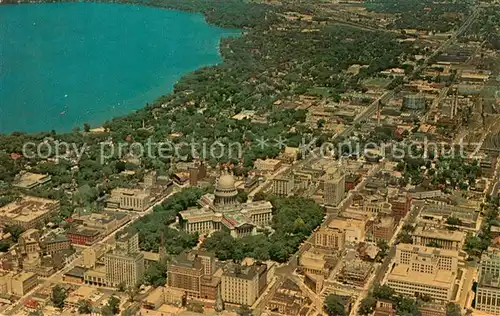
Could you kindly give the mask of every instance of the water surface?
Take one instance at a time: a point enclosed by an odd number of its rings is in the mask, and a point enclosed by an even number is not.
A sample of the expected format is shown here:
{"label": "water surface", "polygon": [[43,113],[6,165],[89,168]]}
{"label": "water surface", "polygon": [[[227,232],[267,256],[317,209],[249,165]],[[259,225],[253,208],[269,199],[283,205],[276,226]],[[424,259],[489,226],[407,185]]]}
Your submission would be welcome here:
{"label": "water surface", "polygon": [[221,61],[218,48],[221,37],[239,34],[237,30],[228,30],[208,25],[201,14],[196,14],[129,5],[89,3],[64,3],[60,4],[37,4],[0,6],[0,133],[15,131],[33,132],[46,130],[67,131],[86,122],[94,127],[115,116],[126,114],[171,91],[173,84],[184,74],[206,65],[216,64]]}

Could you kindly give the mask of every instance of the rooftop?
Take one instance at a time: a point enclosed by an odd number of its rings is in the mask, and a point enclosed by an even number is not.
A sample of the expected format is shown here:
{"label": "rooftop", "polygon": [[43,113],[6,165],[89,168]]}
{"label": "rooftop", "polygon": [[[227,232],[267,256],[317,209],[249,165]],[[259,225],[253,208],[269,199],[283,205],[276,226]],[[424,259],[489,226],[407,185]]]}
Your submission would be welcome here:
{"label": "rooftop", "polygon": [[26,188],[28,189],[47,182],[51,180],[51,176],[46,174],[40,174],[28,172],[24,172],[17,175],[16,178],[13,183],[13,186],[21,188]]}
{"label": "rooftop", "polygon": [[229,264],[224,267],[223,276],[228,277],[238,278],[250,280],[257,276],[267,269],[266,265],[258,265],[244,266],[236,264]]}
{"label": "rooftop", "polygon": [[160,259],[160,254],[158,253],[144,251],[140,251],[143,253],[144,257],[145,260],[152,261],[159,261]]}
{"label": "rooftop", "polygon": [[397,250],[410,252],[417,253],[421,256],[430,256],[435,255],[433,256],[450,257],[459,257],[459,252],[456,250],[454,250],[438,248],[423,246],[418,246],[411,244],[405,244],[401,243],[396,246]]}
{"label": "rooftop", "polygon": [[89,228],[85,228],[83,227],[80,226],[76,227],[72,227],[68,230],[68,234],[71,234],[85,236],[91,237],[96,236],[100,234],[100,231],[95,229]]}
{"label": "rooftop", "polygon": [[91,213],[75,214],[72,216],[73,220],[79,220],[87,223],[91,222],[99,224],[106,224],[110,223],[114,221],[120,220],[128,216],[126,213],[120,212],[114,212],[106,211],[108,212],[96,213]]}
{"label": "rooftop", "polygon": [[364,229],[365,222],[364,224],[364,222],[360,220],[350,219],[346,219],[336,218],[331,221],[328,225],[329,228],[336,229],[344,230],[349,229]]}
{"label": "rooftop", "polygon": [[418,225],[413,233],[414,236],[423,236],[423,237],[439,239],[451,241],[461,242],[464,240],[465,236],[464,232],[458,231],[457,230],[453,231],[448,230],[435,227],[427,225]]}
{"label": "rooftop", "polygon": [[64,274],[65,275],[73,277],[83,278],[84,274],[88,269],[82,267],[76,266]]}
{"label": "rooftop", "polygon": [[32,272],[21,272],[19,273],[12,278],[18,281],[23,282],[32,278],[36,276],[36,274]]}
{"label": "rooftop", "polygon": [[433,274],[417,272],[411,270],[409,265],[400,265],[395,266],[389,275],[388,279],[391,280],[401,281],[419,284],[433,285],[434,286],[449,288],[453,285],[456,275],[454,271],[448,271],[440,270]]}
{"label": "rooftop", "polygon": [[31,196],[25,196],[0,208],[0,218],[18,221],[23,222],[27,222],[37,218],[45,214],[55,210],[59,205],[59,201],[55,200],[48,199],[35,197]]}
{"label": "rooftop", "polygon": [[145,191],[142,189],[121,188],[116,188],[111,191],[111,197],[130,196],[132,196],[140,198],[148,198],[149,196],[149,192]]}
{"label": "rooftop", "polygon": [[49,244],[53,243],[69,241],[69,239],[64,235],[49,234],[44,238],[42,242],[45,244]]}

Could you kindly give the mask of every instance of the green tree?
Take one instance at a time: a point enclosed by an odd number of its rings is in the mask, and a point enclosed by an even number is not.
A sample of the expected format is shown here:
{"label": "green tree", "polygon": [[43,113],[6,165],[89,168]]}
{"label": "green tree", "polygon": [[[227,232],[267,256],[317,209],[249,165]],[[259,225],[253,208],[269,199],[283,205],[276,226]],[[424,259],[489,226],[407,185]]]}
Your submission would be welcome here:
{"label": "green tree", "polygon": [[0,241],[0,252],[7,252],[9,249],[10,248],[10,244],[8,242],[4,241]]}
{"label": "green tree", "polygon": [[267,197],[266,194],[261,191],[260,191],[255,194],[254,193],[253,200],[254,201],[259,201],[266,200]]}
{"label": "green tree", "polygon": [[59,285],[57,285],[52,288],[51,299],[51,301],[54,307],[61,309],[64,307],[65,301],[67,297],[67,295],[66,290]]}
{"label": "green tree", "polygon": [[251,316],[253,315],[253,311],[251,310],[249,306],[244,304],[245,305],[242,305],[236,310],[236,314],[239,316]]}
{"label": "green tree", "polygon": [[243,203],[247,202],[248,196],[247,192],[243,191],[239,191],[237,197],[238,202]]}
{"label": "green tree", "polygon": [[460,316],[462,315],[460,306],[455,303],[449,302],[446,307],[446,316]]}
{"label": "green tree", "polygon": [[330,294],[325,298],[324,303],[324,310],[328,315],[333,316],[341,316],[346,315],[346,311],[342,301],[341,300],[338,296],[333,294]]}
{"label": "green tree", "polygon": [[383,299],[392,300],[395,294],[395,292],[392,288],[387,285],[376,285],[373,292],[373,296],[378,299]]}
{"label": "green tree", "polygon": [[369,295],[362,300],[360,304],[359,311],[361,315],[371,315],[376,305],[377,300],[373,297],[374,296]]}
{"label": "green tree", "polygon": [[31,311],[28,313],[28,316],[43,316],[43,314],[42,310],[38,309],[37,310]]}
{"label": "green tree", "polygon": [[189,311],[202,314],[204,311],[204,307],[201,303],[197,302],[192,302],[188,304],[187,309]]}
{"label": "green tree", "polygon": [[118,315],[120,311],[119,307],[120,305],[120,299],[117,297],[113,295],[108,299],[108,300],[107,304],[101,309],[101,313],[105,316]]}
{"label": "green tree", "polygon": [[83,128],[84,132],[88,133],[90,130],[90,125],[88,123],[84,123],[83,126]]}
{"label": "green tree", "polygon": [[17,225],[8,225],[3,229],[4,233],[10,233],[12,237],[12,240],[16,243],[18,240],[21,234],[25,231],[21,226]]}
{"label": "green tree", "polygon": [[130,302],[134,302],[137,297],[139,293],[140,289],[139,285],[135,285],[133,286],[129,286],[126,291],[129,301]]}
{"label": "green tree", "polygon": [[78,308],[77,306],[78,313],[83,314],[91,314],[92,312],[92,307],[89,301],[87,300],[82,299],[78,301]]}
{"label": "green tree", "polygon": [[[121,292],[125,292],[127,288],[126,283],[124,282],[120,282],[117,287],[118,291]],[[116,236],[118,236],[117,234]]]}
{"label": "green tree", "polygon": [[449,217],[446,222],[447,222],[448,225],[457,226],[463,225],[462,224],[461,220],[455,217]]}
{"label": "green tree", "polygon": [[144,280],[146,284],[151,285],[156,287],[165,285],[167,273],[167,261],[168,260],[164,259],[159,262],[154,263],[149,266],[145,273]]}
{"label": "green tree", "polygon": [[396,311],[397,309],[397,315],[412,316],[418,316],[421,314],[417,305],[416,301],[413,299],[408,298],[400,296],[397,300]]}
{"label": "green tree", "polygon": [[397,239],[399,243],[413,244],[413,240],[411,236],[408,232],[404,231],[403,231],[398,235]]}

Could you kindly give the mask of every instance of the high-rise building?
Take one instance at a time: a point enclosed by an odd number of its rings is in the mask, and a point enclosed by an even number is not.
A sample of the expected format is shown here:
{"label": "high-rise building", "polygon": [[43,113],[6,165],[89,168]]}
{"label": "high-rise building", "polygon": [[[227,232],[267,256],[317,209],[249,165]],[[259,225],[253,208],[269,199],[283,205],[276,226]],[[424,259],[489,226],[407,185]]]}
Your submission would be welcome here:
{"label": "high-rise building", "polygon": [[399,220],[405,217],[407,213],[411,210],[412,196],[408,194],[400,194],[393,196],[389,197],[388,201],[392,206],[392,213],[396,220],[397,221],[399,222]]}
{"label": "high-rise building", "polygon": [[394,218],[390,216],[386,216],[377,219],[373,224],[372,229],[372,236],[374,241],[377,242],[382,241],[389,242],[393,236],[395,229],[396,224]]}
{"label": "high-rise building", "polygon": [[192,166],[188,168],[189,174],[189,185],[193,187],[198,185],[198,174],[199,172],[198,167],[194,166]]}
{"label": "high-rise building", "polygon": [[157,172],[154,170],[151,171],[144,175],[144,185],[147,187],[153,187],[156,185],[157,179]]}
{"label": "high-rise building", "polygon": [[117,237],[115,242],[116,246],[115,250],[120,251],[126,253],[135,253],[140,252],[139,243],[138,233],[128,232],[124,232],[126,233],[121,234]]}
{"label": "high-rise building", "polygon": [[476,302],[476,309],[494,315],[500,315],[500,250],[491,248],[482,256],[480,266],[479,279],[477,287]]}
{"label": "high-rise building", "polygon": [[454,287],[456,283],[457,276],[461,275],[458,270],[458,265],[459,253],[455,250],[451,250],[405,244],[399,244],[396,249],[396,265],[388,276],[387,283],[392,288],[398,293],[410,296],[414,296],[416,293],[429,295],[435,300],[444,302],[453,300]]}
{"label": "high-rise building", "polygon": [[266,278],[267,269],[267,265],[259,265],[243,266],[236,264],[229,264],[224,269],[221,280],[221,291],[223,300],[230,303],[251,306],[256,301],[264,289],[267,283],[267,276]]}
{"label": "high-rise building", "polygon": [[[214,299],[216,295],[217,289],[220,279],[212,277],[215,270],[215,262],[214,257],[208,254],[196,252],[198,253],[185,252],[172,259],[169,263],[167,269],[167,283],[170,288],[184,291],[189,297],[198,298],[207,298]],[[209,286],[213,284],[215,286]]]}
{"label": "high-rise building", "polygon": [[143,276],[144,274],[144,256],[142,253],[128,254],[116,252],[110,252],[105,255],[106,277],[107,284],[110,286],[116,287],[122,284],[126,285],[128,287],[137,285]]}
{"label": "high-rise building", "polygon": [[343,200],[345,193],[345,175],[342,171],[338,171],[332,174],[328,173],[324,175],[323,183],[324,193],[324,204],[330,206],[336,206]]}
{"label": "high-rise building", "polygon": [[127,232],[117,237],[115,249],[107,253],[104,258],[107,284],[115,287],[121,284],[125,284],[127,286],[133,286],[137,285],[143,276],[145,271],[144,262],[144,255],[140,252],[139,247],[138,234],[136,233]]}
{"label": "high-rise building", "polygon": [[345,239],[344,231],[343,230],[327,227],[321,227],[315,234],[314,238],[315,246],[323,248],[332,249],[339,249],[343,248]]}

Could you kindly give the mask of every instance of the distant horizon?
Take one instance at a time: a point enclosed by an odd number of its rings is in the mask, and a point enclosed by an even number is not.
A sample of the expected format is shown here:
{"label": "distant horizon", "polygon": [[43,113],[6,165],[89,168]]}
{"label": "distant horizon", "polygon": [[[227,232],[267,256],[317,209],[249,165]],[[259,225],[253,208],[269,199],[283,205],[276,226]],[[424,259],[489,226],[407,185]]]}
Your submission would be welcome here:
{"label": "distant horizon", "polygon": [[[75,127],[81,128],[85,122],[94,128],[115,117],[126,115],[171,92],[174,85],[183,75],[203,67],[220,63],[219,44],[221,38],[236,31],[208,25],[201,14],[132,5],[93,3],[43,3],[19,6],[11,5],[0,7],[0,35],[4,40],[0,78],[0,133],[24,132],[29,133],[54,130],[59,133],[69,132]],[[65,32],[52,32],[63,27]]]}

